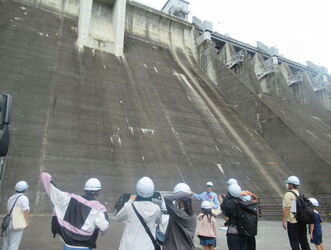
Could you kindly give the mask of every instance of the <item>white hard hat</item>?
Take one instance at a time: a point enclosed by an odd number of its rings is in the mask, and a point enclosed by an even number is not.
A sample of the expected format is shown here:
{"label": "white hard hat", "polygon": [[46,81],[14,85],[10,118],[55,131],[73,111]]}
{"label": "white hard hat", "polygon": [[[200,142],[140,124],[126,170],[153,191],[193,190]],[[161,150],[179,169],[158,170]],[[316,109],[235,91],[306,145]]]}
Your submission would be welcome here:
{"label": "white hard hat", "polygon": [[250,195],[246,195],[241,197],[243,199],[241,200],[247,201],[251,201],[252,197]]}
{"label": "white hard hat", "polygon": [[319,201],[318,203],[317,199],[313,198],[309,198],[309,201],[314,205],[312,206],[318,207],[319,205]]}
{"label": "white hard hat", "polygon": [[85,184],[84,189],[86,191],[98,191],[102,189],[101,182],[96,178],[91,178],[87,180]]}
{"label": "white hard hat", "polygon": [[142,177],[137,183],[136,187],[136,191],[139,196],[145,198],[149,198],[153,196],[154,192],[154,184],[152,180],[148,177]]}
{"label": "white hard hat", "polygon": [[234,184],[238,184],[237,180],[233,178],[230,178],[226,183],[229,185]]}
{"label": "white hard hat", "polygon": [[189,186],[185,183],[178,183],[174,188],[173,192],[175,193],[184,192],[191,192],[191,190]]}
{"label": "white hard hat", "polygon": [[167,212],[167,208],[165,202],[163,201],[161,205],[161,209],[163,212]]}
{"label": "white hard hat", "polygon": [[206,209],[212,209],[212,203],[208,201],[203,201],[201,204],[201,208]]}
{"label": "white hard hat", "polygon": [[290,184],[292,184],[298,186],[300,185],[300,181],[298,177],[294,176],[292,176],[288,177],[288,178],[285,182],[285,183]]}
{"label": "white hard hat", "polygon": [[25,190],[29,187],[26,181],[20,181],[16,183],[15,188],[16,191],[21,192]]}
{"label": "white hard hat", "polygon": [[240,186],[237,184],[232,184],[228,186],[228,190],[230,195],[234,197],[238,197],[236,198],[240,197],[242,191]]}
{"label": "white hard hat", "polygon": [[210,186],[213,187],[214,186],[212,182],[210,181],[209,180],[206,184],[206,186]]}

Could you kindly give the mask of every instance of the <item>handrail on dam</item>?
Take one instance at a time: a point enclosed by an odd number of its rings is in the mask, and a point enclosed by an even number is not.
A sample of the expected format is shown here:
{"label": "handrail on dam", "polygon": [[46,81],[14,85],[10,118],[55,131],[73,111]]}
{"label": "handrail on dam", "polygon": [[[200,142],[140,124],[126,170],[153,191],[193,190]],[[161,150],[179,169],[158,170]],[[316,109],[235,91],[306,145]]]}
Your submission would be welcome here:
{"label": "handrail on dam", "polygon": [[[214,31],[211,35],[213,40],[224,42],[228,42],[239,48],[255,54],[255,53],[259,53],[263,55],[269,57],[273,55],[271,55],[262,50],[250,45],[232,38],[222,35]],[[292,67],[293,67],[299,70],[304,70],[316,74],[320,73],[311,68],[281,56],[277,56],[279,61],[279,62],[288,64]]]}

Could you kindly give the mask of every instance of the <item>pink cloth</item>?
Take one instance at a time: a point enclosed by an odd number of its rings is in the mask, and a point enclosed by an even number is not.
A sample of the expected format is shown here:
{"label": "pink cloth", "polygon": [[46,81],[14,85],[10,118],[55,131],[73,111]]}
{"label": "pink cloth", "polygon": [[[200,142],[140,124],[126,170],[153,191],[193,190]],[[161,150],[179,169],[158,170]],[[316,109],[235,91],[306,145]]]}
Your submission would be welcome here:
{"label": "pink cloth", "polygon": [[210,223],[207,215],[203,216],[202,212],[198,217],[197,220],[197,231],[196,229],[197,235],[208,237],[215,237],[216,239],[216,224],[217,224],[216,220],[214,216],[213,215],[210,219]]}

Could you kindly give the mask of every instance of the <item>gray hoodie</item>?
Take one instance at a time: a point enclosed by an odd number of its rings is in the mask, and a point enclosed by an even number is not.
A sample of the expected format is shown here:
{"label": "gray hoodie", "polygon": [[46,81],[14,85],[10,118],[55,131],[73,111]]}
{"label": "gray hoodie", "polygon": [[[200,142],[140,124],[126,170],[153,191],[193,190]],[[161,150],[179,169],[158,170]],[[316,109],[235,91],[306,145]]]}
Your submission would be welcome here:
{"label": "gray hoodie", "polygon": [[197,220],[195,215],[190,216],[182,209],[178,208],[176,203],[174,201],[177,199],[190,199],[191,194],[185,193],[176,193],[178,194],[169,195],[164,197],[169,216],[169,220],[168,227],[166,233],[166,239],[162,249],[165,250],[189,250],[194,249],[194,237],[196,228]]}

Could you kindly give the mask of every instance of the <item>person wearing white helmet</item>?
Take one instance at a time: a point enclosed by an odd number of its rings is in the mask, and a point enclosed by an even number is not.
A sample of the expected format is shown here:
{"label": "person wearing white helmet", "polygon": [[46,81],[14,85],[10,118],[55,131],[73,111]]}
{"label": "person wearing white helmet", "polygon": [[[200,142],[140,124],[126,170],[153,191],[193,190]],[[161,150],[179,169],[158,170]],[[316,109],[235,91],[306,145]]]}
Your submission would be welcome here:
{"label": "person wearing white helmet", "polygon": [[226,221],[225,225],[228,226],[227,235],[227,243],[229,250],[247,250],[248,242],[248,237],[239,233],[238,226],[238,220],[239,222],[238,213],[238,205],[241,201],[241,194],[242,190],[240,186],[236,183],[228,185],[228,195],[224,199],[221,207],[223,215],[226,216]]}
{"label": "person wearing white helmet", "polygon": [[165,234],[166,232],[166,230],[168,226],[169,218],[169,214],[167,210],[165,202],[163,201],[161,205],[161,210],[162,214],[161,218],[161,222],[159,226],[159,230],[163,233]]}
{"label": "person wearing white helmet", "polygon": [[225,183],[228,185],[234,184],[238,184],[237,180],[233,178],[231,178]]}
{"label": "person wearing white helmet", "polygon": [[99,231],[106,232],[109,227],[109,221],[106,208],[101,203],[96,200],[100,191],[102,190],[101,182],[96,178],[91,178],[86,181],[84,187],[84,195],[78,195],[61,191],[55,185],[50,174],[45,172],[40,174],[40,179],[42,184],[54,207],[54,215],[52,219],[52,229],[53,235],[59,234],[64,242],[64,250],[78,249],[83,250],[91,250],[92,248],[96,248],[96,243]]}
{"label": "person wearing white helmet", "polygon": [[[213,209],[215,210],[219,210],[220,213],[219,207],[220,209],[220,204],[218,196],[214,191],[213,193],[214,184],[210,181],[209,180],[206,184],[206,191],[200,194],[193,194],[192,198],[193,198],[199,201],[207,201],[212,202]],[[213,214],[217,214],[217,211],[216,213]]]}
{"label": "person wearing white helmet", "polygon": [[169,221],[167,230],[165,236],[165,241],[162,248],[164,250],[189,250],[194,249],[194,236],[197,222],[196,217],[193,212],[192,205],[192,192],[189,186],[185,183],[179,183],[175,186],[173,194],[164,196],[164,198],[169,216]]}
{"label": "person wearing white helmet", "polygon": [[292,250],[296,250],[301,248],[303,250],[310,250],[310,248],[307,237],[307,229],[306,225],[299,223],[298,222],[295,216],[297,209],[296,201],[299,194],[298,188],[300,185],[300,181],[298,177],[294,176],[290,176],[285,182],[287,191],[283,197],[283,208],[282,225],[285,230],[287,230],[289,240]]}
{"label": "person wearing white helmet", "polygon": [[309,231],[310,235],[311,243],[315,244],[316,249],[319,250],[323,250],[325,249],[323,244],[322,237],[322,229],[321,222],[322,224],[322,219],[317,209],[319,207],[319,203],[317,199],[313,198],[309,198],[309,200],[312,204],[314,207],[314,213],[313,224],[310,224],[309,227]]}
{"label": "person wearing white helmet", "polygon": [[[154,239],[157,225],[160,223],[161,217],[161,212],[160,207],[152,202],[152,198],[154,194],[154,184],[152,180],[148,177],[143,177],[137,182],[136,187],[136,197],[126,202],[122,209],[112,219],[119,222],[125,223],[125,228],[121,240],[119,250],[129,250],[133,249],[140,250],[154,250],[155,248],[153,241]],[[153,238],[152,240],[144,227],[143,223],[147,226]],[[142,218],[143,222],[138,218]]]}
{"label": "person wearing white helmet", "polygon": [[[28,197],[25,194],[29,186],[26,181],[20,181],[16,183],[15,188],[16,193],[9,198],[7,204],[7,214],[13,215],[13,211],[12,209],[16,208],[20,210],[23,214],[26,226],[28,226],[29,222],[29,210],[30,210]],[[5,235],[3,243],[3,250],[18,250],[23,234],[23,228],[17,229],[12,222],[12,217],[9,226],[5,232]]]}
{"label": "person wearing white helmet", "polygon": [[207,201],[203,201],[201,204],[201,213],[198,215],[197,220],[197,228],[196,233],[198,237],[200,240],[200,245],[202,245],[204,250],[211,250],[215,249],[216,245],[216,230],[217,224],[215,216],[212,212],[212,210],[213,206],[211,202]]}

